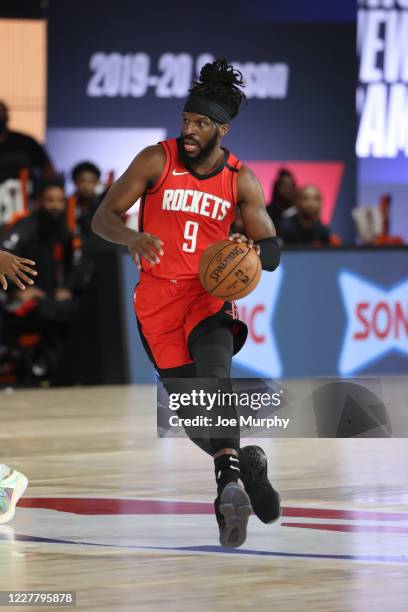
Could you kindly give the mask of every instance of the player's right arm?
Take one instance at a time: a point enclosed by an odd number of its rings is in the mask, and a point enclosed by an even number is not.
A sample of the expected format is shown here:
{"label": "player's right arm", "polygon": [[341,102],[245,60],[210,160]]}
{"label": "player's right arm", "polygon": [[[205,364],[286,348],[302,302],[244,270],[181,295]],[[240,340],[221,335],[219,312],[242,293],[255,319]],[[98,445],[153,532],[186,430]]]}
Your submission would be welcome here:
{"label": "player's right arm", "polygon": [[145,232],[137,232],[127,227],[121,217],[141,196],[147,188],[155,184],[162,174],[165,164],[165,155],[161,145],[155,145],[146,148],[139,153],[122,176],[117,179],[107,193],[97,210],[92,221],[92,230],[101,237],[108,241],[127,246],[136,263],[140,268],[140,257],[143,256],[149,263],[154,264],[159,262],[158,255],[163,255],[162,246],[163,242],[158,236]]}

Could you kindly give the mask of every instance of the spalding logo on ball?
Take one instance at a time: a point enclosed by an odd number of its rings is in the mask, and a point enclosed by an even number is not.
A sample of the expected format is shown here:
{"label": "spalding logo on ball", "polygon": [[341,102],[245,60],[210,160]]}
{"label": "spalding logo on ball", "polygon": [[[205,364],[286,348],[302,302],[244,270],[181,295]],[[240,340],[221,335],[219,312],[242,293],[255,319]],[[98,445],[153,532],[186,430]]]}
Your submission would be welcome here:
{"label": "spalding logo on ball", "polygon": [[248,247],[246,243],[239,243],[227,239],[218,241],[208,246],[201,257],[199,273],[201,283],[209,293],[223,300],[236,300],[244,297],[253,291],[259,282],[262,270],[260,259],[254,249]]}

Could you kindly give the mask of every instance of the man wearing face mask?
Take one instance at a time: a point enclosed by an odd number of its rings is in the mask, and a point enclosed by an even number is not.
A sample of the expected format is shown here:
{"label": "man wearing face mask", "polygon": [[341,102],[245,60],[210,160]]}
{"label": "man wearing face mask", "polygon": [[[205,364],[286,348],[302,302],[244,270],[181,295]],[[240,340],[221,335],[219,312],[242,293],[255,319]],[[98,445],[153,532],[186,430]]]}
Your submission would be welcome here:
{"label": "man wearing face mask", "polygon": [[42,370],[49,371],[57,362],[75,302],[74,297],[80,286],[80,280],[78,276],[78,266],[74,266],[72,238],[67,226],[65,214],[65,198],[64,187],[58,179],[51,179],[43,185],[40,195],[38,210],[20,221],[13,227],[4,243],[4,248],[25,258],[36,261],[38,273],[35,286],[28,287],[24,290],[17,288],[13,290],[7,307],[6,342],[11,345],[22,333],[38,332],[43,340],[40,363],[37,368],[38,374],[42,376]]}
{"label": "man wearing face mask", "polygon": [[9,130],[9,111],[7,105],[2,101],[0,101],[0,183],[12,178],[19,179],[19,171],[23,168],[29,169],[31,174],[35,174],[39,178],[46,179],[52,177],[55,173],[51,162],[43,146],[30,136],[19,132]]}
{"label": "man wearing face mask", "polygon": [[35,287],[28,288],[23,291],[16,291],[14,297],[19,301],[26,302],[33,299],[42,298],[47,295],[52,296],[59,301],[64,301],[72,297],[69,281],[72,270],[72,239],[67,226],[65,216],[65,198],[64,187],[59,179],[52,179],[43,184],[40,195],[38,209],[17,223],[12,229],[4,244],[7,250],[18,253],[23,257],[36,261],[38,272],[38,279]]}

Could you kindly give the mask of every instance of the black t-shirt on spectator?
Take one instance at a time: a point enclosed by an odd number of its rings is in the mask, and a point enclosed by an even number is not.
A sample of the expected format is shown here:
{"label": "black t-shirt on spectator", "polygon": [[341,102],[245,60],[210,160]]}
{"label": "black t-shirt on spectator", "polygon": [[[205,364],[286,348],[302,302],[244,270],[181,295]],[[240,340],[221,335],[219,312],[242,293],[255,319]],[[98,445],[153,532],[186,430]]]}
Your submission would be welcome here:
{"label": "black t-shirt on spectator", "polygon": [[46,291],[53,291],[59,287],[71,288],[70,283],[73,267],[72,237],[63,218],[57,227],[58,231],[53,231],[53,226],[48,227],[41,223],[41,211],[35,211],[15,224],[9,231],[9,235],[0,247],[15,253],[22,257],[30,259],[36,262],[36,268],[39,276],[35,279],[35,286]]}
{"label": "black t-shirt on spectator", "polygon": [[42,169],[50,161],[43,146],[38,143],[35,139],[27,135],[21,133],[9,131],[5,140],[0,140],[0,183],[12,178],[19,178],[19,170],[23,168],[28,168],[32,170],[34,168]]}
{"label": "black t-shirt on spectator", "polygon": [[285,244],[298,245],[309,244],[307,245],[320,244],[329,244],[330,238],[330,228],[317,220],[309,229],[302,226],[298,218],[298,214],[291,217],[286,219],[282,219],[279,225],[279,230],[278,234],[283,240]]}

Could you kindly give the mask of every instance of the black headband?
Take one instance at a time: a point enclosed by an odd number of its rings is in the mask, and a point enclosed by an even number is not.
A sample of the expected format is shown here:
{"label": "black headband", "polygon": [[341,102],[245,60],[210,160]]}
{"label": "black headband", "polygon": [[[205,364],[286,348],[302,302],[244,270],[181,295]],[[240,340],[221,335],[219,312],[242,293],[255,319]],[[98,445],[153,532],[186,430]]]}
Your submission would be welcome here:
{"label": "black headband", "polygon": [[229,111],[219,103],[210,100],[202,96],[190,95],[187,99],[184,106],[184,112],[190,112],[204,115],[218,123],[230,123],[232,117]]}

